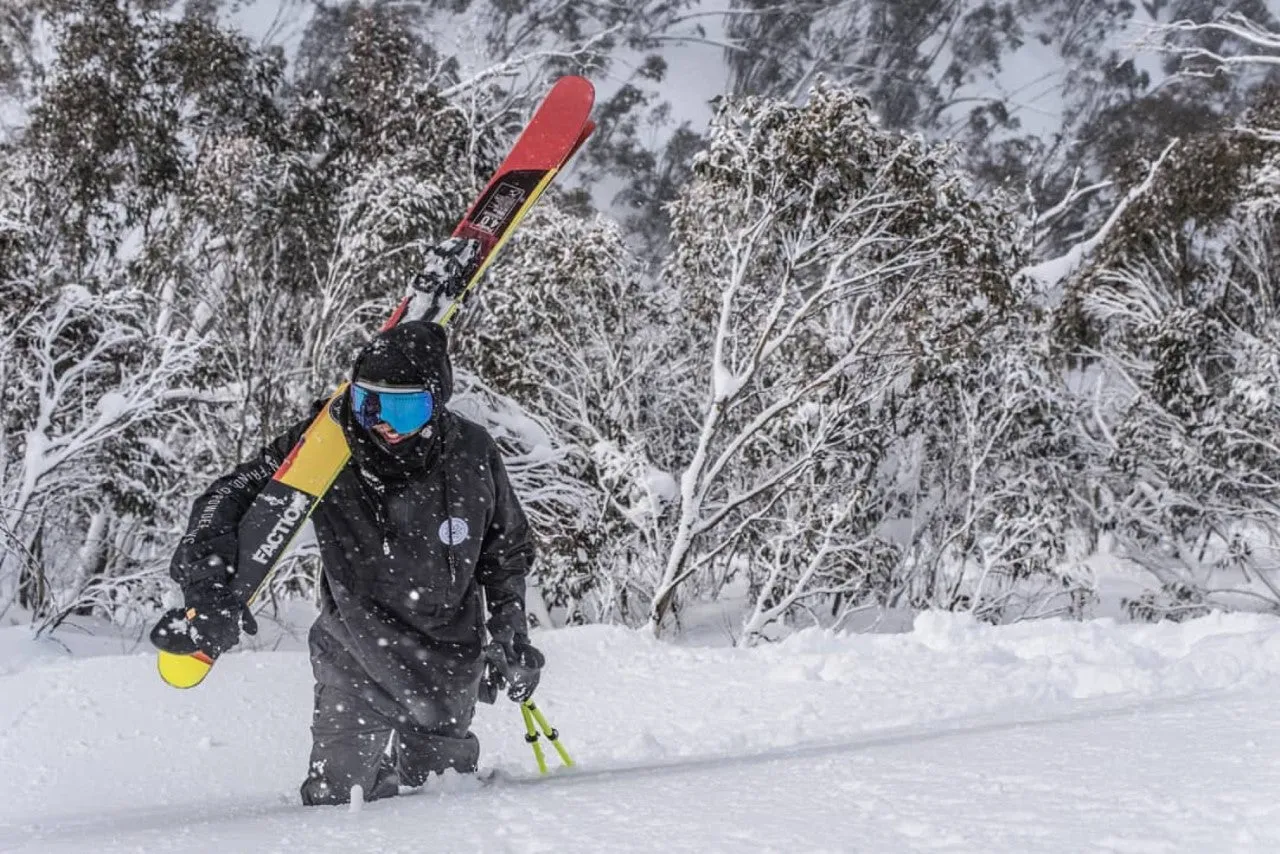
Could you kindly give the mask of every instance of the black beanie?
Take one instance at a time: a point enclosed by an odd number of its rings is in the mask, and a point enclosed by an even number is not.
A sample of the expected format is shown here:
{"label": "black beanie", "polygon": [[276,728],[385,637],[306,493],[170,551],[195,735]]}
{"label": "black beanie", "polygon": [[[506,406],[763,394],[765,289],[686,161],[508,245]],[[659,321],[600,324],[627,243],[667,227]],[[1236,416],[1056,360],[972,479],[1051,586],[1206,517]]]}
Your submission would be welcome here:
{"label": "black beanie", "polygon": [[452,372],[447,350],[447,335],[439,323],[423,320],[414,320],[401,323],[379,334],[362,350],[353,367],[353,378],[357,381],[396,386],[421,386],[431,391],[437,405],[446,404],[452,393]]}

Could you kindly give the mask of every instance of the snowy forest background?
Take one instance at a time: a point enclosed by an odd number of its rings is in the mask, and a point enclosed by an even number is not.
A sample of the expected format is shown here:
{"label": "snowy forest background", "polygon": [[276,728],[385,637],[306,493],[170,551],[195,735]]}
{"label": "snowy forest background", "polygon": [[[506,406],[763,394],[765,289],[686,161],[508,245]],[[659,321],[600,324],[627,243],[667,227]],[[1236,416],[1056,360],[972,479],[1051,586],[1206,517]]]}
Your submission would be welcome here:
{"label": "snowy forest background", "polygon": [[[1280,610],[1280,113],[1278,11],[1254,0],[792,0],[498,0],[250,5],[218,1],[9,0],[0,11],[0,615],[51,628],[75,614],[140,625],[174,595],[165,570],[194,494],[311,409],[393,304],[426,247],[448,233],[554,76],[581,72],[598,83],[597,135],[504,253],[453,334],[462,410],[498,435],[543,544],[536,580],[556,622],[618,622],[672,632],[688,608],[729,595],[744,602],[734,636],[748,645],[795,625],[845,625],[854,614],[888,608],[962,610],[992,622],[1084,613],[1098,597],[1097,556],[1143,570],[1146,589],[1123,602],[1135,619],[1184,618],[1214,607]],[[275,579],[266,607],[314,593],[315,559],[304,554]]]}

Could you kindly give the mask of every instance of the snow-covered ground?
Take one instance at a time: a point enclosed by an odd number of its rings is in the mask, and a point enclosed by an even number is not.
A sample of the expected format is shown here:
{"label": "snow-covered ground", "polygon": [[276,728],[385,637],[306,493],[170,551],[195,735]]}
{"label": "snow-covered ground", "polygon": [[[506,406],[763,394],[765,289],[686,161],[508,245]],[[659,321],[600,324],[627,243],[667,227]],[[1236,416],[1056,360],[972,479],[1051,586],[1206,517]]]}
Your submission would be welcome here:
{"label": "snow-covered ground", "polygon": [[551,663],[538,698],[580,766],[574,772],[538,779],[513,704],[482,708],[476,725],[488,763],[507,773],[489,788],[458,778],[434,781],[420,792],[360,809],[299,807],[295,795],[306,761],[311,683],[305,654],[298,650],[232,654],[201,687],[184,693],[161,685],[148,654],[121,654],[107,642],[69,657],[59,647],[34,644],[17,628],[0,629],[0,852],[521,852],[727,851],[832,852],[1275,852],[1280,843],[1280,620],[1255,616],[1213,616],[1181,625],[1043,622],[992,628],[949,614],[925,614],[904,634],[837,635],[810,630],[759,650],[665,644],[621,628],[560,629],[536,635]]}

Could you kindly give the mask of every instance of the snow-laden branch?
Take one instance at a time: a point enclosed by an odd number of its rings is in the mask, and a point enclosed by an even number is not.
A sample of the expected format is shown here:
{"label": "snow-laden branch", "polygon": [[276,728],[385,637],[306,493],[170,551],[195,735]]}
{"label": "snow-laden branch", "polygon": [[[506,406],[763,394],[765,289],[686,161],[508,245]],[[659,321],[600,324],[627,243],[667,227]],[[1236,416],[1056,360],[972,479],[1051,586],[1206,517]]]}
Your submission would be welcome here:
{"label": "snow-laden branch", "polygon": [[1092,253],[1112,232],[1125,213],[1136,201],[1149,192],[1155,182],[1158,172],[1179,142],[1175,140],[1168,144],[1149,168],[1142,182],[1132,188],[1116,206],[1102,225],[1091,237],[1074,245],[1061,256],[1025,268],[1019,273],[1037,283],[1042,292],[1047,292],[1060,285],[1077,272]]}
{"label": "snow-laden branch", "polygon": [[567,47],[534,51],[523,55],[511,57],[488,67],[467,79],[441,90],[440,95],[447,100],[453,100],[495,78],[516,76],[531,65],[552,60],[566,60],[580,62],[594,55],[595,51],[622,29],[620,24],[596,32],[581,43]]}
{"label": "snow-laden branch", "polygon": [[[1207,22],[1181,20],[1152,27],[1144,38],[1143,43],[1154,47],[1160,52],[1181,58],[1185,62],[1205,61],[1214,67],[1210,72],[1194,68],[1184,68],[1181,73],[1188,76],[1208,77],[1218,73],[1229,73],[1245,67],[1280,65],[1280,34],[1268,30],[1243,14],[1229,13],[1219,20]],[[1177,37],[1206,33],[1229,36],[1244,44],[1267,52],[1225,55],[1201,46],[1182,43]]]}
{"label": "snow-laden branch", "polygon": [[[817,540],[816,548],[811,546],[796,579],[786,578],[791,569],[781,558],[781,549],[775,551],[771,567],[753,607],[743,624],[743,643],[749,646],[759,639],[768,625],[789,613],[800,601],[813,596],[827,596],[847,592],[845,588],[816,587],[815,582],[833,559],[842,556],[855,556],[860,554],[862,543],[845,543],[839,533],[849,522],[853,509],[851,501],[829,512],[826,521],[815,535]],[[785,536],[787,542],[798,542],[801,535],[799,531]]]}

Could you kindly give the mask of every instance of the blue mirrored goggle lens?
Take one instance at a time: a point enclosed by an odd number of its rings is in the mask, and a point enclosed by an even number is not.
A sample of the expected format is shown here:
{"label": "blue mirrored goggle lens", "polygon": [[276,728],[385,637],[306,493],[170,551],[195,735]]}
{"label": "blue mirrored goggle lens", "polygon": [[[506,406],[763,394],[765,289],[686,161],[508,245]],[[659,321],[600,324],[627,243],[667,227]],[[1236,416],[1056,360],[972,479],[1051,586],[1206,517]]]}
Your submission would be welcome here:
{"label": "blue mirrored goggle lens", "polygon": [[359,385],[352,385],[351,390],[352,403],[357,422],[367,430],[384,421],[396,432],[402,434],[412,433],[420,429],[430,421],[433,411],[433,401],[431,393],[427,391],[392,392],[372,390]]}

